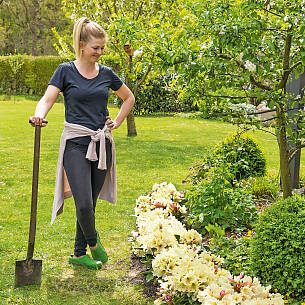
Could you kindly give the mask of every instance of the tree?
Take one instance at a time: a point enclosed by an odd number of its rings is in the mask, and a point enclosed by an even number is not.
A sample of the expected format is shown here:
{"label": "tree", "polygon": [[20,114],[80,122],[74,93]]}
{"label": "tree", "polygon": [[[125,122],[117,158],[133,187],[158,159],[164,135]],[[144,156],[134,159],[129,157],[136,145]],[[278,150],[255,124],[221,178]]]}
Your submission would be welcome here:
{"label": "tree", "polygon": [[[225,90],[229,88],[232,92],[239,93],[240,98],[252,98],[266,101],[269,107],[276,109],[276,133],[280,156],[280,168],[283,193],[284,198],[292,195],[289,167],[289,160],[295,149],[290,149],[287,142],[288,138],[298,142],[297,150],[304,146],[304,131],[293,135],[287,113],[290,106],[289,101],[301,103],[300,96],[294,97],[288,94],[286,90],[286,85],[292,72],[297,74],[303,71],[305,63],[305,47],[304,43],[305,21],[305,1],[239,0],[232,1],[220,0],[194,1],[189,1],[188,6],[197,20],[193,38],[198,41],[198,46],[192,50],[196,57],[195,63],[180,67],[182,73],[190,75],[193,80],[204,83],[204,89],[200,94],[208,96],[215,96],[215,91]],[[304,124],[300,110],[298,118],[300,124]]]}
{"label": "tree", "polygon": [[45,54],[49,55],[55,52],[53,45],[54,42],[50,28],[56,26],[61,29],[68,25],[67,19],[64,16],[63,12],[59,8],[61,5],[59,0],[45,0],[41,1],[35,0],[31,1],[27,0],[17,1],[19,0],[12,0],[8,1],[0,1],[0,38],[4,37],[0,41],[5,41],[5,44],[0,43],[0,53],[5,54],[16,53],[14,52],[30,54],[35,56]]}
{"label": "tree", "polygon": [[[82,16],[86,16],[95,21],[104,27],[110,37],[108,45],[109,52],[117,56],[121,69],[121,74],[128,81],[129,85],[135,96],[139,88],[143,85],[155,74],[160,73],[164,73],[171,67],[178,63],[187,62],[190,54],[187,49],[188,42],[184,38],[187,29],[191,28],[193,19],[191,19],[188,11],[184,9],[184,1],[178,0],[158,0],[154,1],[144,0],[118,0],[114,1],[108,0],[103,1],[89,0],[80,0],[76,3],[72,0],[63,0],[65,15],[74,21]],[[67,54],[71,54],[71,47],[72,41],[71,37],[64,37],[55,30],[54,32],[58,39],[58,51]],[[136,135],[135,125],[132,124],[133,114],[128,117],[128,135]],[[126,54],[124,50],[124,45],[130,45],[135,51],[133,58]]]}

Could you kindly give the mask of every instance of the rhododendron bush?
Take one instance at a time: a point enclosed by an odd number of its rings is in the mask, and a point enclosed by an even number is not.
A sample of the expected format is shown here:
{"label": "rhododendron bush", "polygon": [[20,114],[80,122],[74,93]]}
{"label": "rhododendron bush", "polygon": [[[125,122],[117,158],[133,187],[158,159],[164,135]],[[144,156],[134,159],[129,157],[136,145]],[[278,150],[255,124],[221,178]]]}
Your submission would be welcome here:
{"label": "rhododendron bush", "polygon": [[135,210],[137,231],[133,232],[132,245],[134,254],[140,257],[152,256],[151,262],[153,275],[157,278],[160,285],[159,292],[160,297],[153,304],[180,304],[175,296],[183,296],[189,300],[191,304],[218,305],[232,305],[236,304],[249,305],[272,305],[285,304],[280,294],[269,294],[271,287],[263,287],[257,278],[252,278],[243,274],[237,277],[233,277],[230,272],[222,267],[223,259],[206,251],[201,247],[202,241],[201,235],[193,229],[187,230],[178,218],[188,213],[183,203],[184,193],[178,192],[172,183],[154,184],[152,191],[146,196],[141,196],[137,199]]}

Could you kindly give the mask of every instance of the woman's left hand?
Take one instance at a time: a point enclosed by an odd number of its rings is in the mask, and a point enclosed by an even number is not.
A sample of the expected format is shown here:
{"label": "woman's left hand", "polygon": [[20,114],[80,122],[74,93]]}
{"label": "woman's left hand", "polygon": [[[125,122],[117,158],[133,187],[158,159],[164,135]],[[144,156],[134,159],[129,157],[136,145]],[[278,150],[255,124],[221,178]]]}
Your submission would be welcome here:
{"label": "woman's left hand", "polygon": [[106,124],[109,130],[110,128],[110,130],[117,129],[120,125],[120,124],[114,120],[111,119],[110,116],[106,116]]}

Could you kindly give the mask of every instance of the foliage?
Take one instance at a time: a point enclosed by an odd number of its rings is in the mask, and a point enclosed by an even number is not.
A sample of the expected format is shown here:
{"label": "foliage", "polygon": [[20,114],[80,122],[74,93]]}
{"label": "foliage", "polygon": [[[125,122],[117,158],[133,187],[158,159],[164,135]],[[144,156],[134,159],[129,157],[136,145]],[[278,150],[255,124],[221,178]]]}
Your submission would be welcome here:
{"label": "foliage", "polygon": [[[50,79],[58,64],[64,61],[62,58],[58,57],[48,56],[36,57],[24,55],[12,55],[8,56],[0,56],[0,75],[1,91],[4,93],[8,93],[13,90],[17,93],[29,94],[42,94],[45,90]],[[18,62],[18,74],[16,70],[17,68],[14,62]]]}
{"label": "foliage", "polygon": [[232,230],[238,229],[242,230],[250,226],[255,221],[256,215],[256,209],[252,199],[251,194],[247,193],[243,188],[232,185],[233,176],[224,164],[210,169],[206,176],[203,180],[186,192],[186,205],[190,213],[188,219],[188,223],[201,232],[204,233],[206,230],[205,226],[210,224],[217,225],[224,229],[230,228]]}
{"label": "foliage", "polygon": [[195,184],[206,177],[211,168],[222,166],[226,166],[228,170],[232,175],[232,183],[234,179],[238,181],[252,177],[264,176],[266,169],[266,160],[263,153],[256,143],[250,137],[244,137],[234,133],[214,147],[213,151],[207,154],[201,162],[198,162],[191,167],[191,172],[189,176],[191,180]]}
{"label": "foliage", "polygon": [[179,95],[179,93],[177,89],[170,84],[174,81],[174,76],[165,74],[166,75],[159,75],[150,79],[147,85],[143,86],[138,90],[137,95],[137,100],[134,106],[134,113],[139,115],[143,114],[147,114],[159,112],[181,112],[188,111],[192,110],[192,105],[189,104],[187,100],[183,100]]}
{"label": "foliage", "polygon": [[223,267],[230,271],[234,275],[239,275],[242,271],[252,276],[253,274],[250,268],[249,254],[250,248],[249,246],[250,242],[250,238],[252,235],[252,231],[248,231],[248,235],[237,238],[221,236],[215,236],[210,239],[208,244],[205,247],[207,250],[216,255],[218,255],[224,259]]}
{"label": "foliage", "polygon": [[[227,88],[238,94],[233,94],[229,100],[240,99],[256,101],[265,100],[270,110],[275,106],[276,116],[276,130],[281,162],[281,175],[284,198],[292,195],[289,173],[289,156],[292,152],[288,148],[287,137],[294,141],[303,143],[304,135],[302,128],[297,135],[290,127],[292,120],[287,114],[288,109],[297,106],[296,102],[304,106],[304,100],[297,93],[294,97],[286,88],[293,71],[298,78],[298,74],[302,73],[305,62],[304,34],[305,30],[305,0],[295,2],[282,0],[276,1],[253,0],[233,1],[215,0],[200,1],[190,0],[188,4],[188,8],[196,20],[192,38],[199,43],[189,45],[195,57],[188,65],[181,65],[177,68],[183,76],[181,86],[188,84],[190,90],[196,92],[198,84],[201,84],[198,94],[215,98],[224,97],[224,94],[214,94],[221,88],[224,92]],[[302,127],[304,124],[304,113],[299,117]],[[294,119],[302,112],[298,111]]]}
{"label": "foliage", "polygon": [[68,20],[60,9],[60,1],[42,0],[32,0],[34,1],[26,0],[21,1],[13,0],[8,1],[0,1],[0,55],[7,55],[16,51],[21,54],[26,54],[35,56],[42,55],[56,55],[56,51],[53,45],[55,41],[51,31],[51,28],[56,25],[63,32],[68,25]]}
{"label": "foliage", "polygon": [[9,95],[12,93],[16,94],[17,84],[17,76],[19,73],[24,63],[21,57],[19,56],[15,56],[11,54],[7,57],[7,58],[10,69],[12,73],[13,82],[13,86],[11,87],[9,91]]}
{"label": "foliage", "polygon": [[280,187],[278,181],[277,177],[273,176],[264,176],[260,177],[251,177],[246,181],[242,182],[243,186],[244,187],[257,199],[263,199],[272,200],[272,201],[278,198],[279,196]]}
{"label": "foliage", "polygon": [[[139,92],[142,86],[148,85],[151,78],[150,86],[155,82],[159,82],[158,76],[164,73],[173,74],[172,68],[176,63],[188,62],[190,53],[188,50],[189,43],[185,38],[188,30],[191,29],[194,21],[185,6],[185,2],[180,0],[175,0],[171,1],[161,0],[156,1],[140,0],[133,1],[127,0],[119,0],[114,2],[109,0],[97,3],[96,0],[81,0],[76,3],[72,0],[63,0],[65,15],[74,21],[81,17],[86,16],[95,21],[105,28],[110,38],[107,46],[109,53],[118,55],[118,61],[121,68],[120,75],[125,81],[127,85],[133,92],[135,96],[140,95],[138,99],[136,98],[135,107],[136,113],[151,112],[149,102],[155,105],[158,101],[154,99],[158,92],[163,96],[162,103],[163,108],[167,108],[169,102],[168,97],[177,94],[172,90],[165,92],[162,87],[160,89],[153,86],[152,91],[153,95],[150,100],[145,91]],[[72,41],[71,36],[59,34],[56,29],[52,29],[58,40],[57,47],[58,51],[66,55],[72,52],[71,43]],[[181,99],[171,98],[170,101],[172,108],[181,109],[184,105],[180,106]],[[127,55],[124,50],[124,45],[129,45],[134,52],[133,56]]]}
{"label": "foliage", "polygon": [[266,171],[266,160],[263,153],[255,142],[251,138],[247,137],[242,137],[237,134],[234,134],[230,137],[229,137],[216,146],[214,152],[215,158],[223,160],[231,165],[230,167],[230,171],[234,176],[234,178],[238,180],[245,179],[249,177],[263,176]]}
{"label": "foliage", "polygon": [[264,213],[260,215],[259,220],[255,228],[256,233],[251,244],[251,250],[250,254],[251,262],[251,268],[253,272],[267,283],[278,289],[282,294],[287,293],[300,299],[305,298],[305,267],[304,263],[305,233],[304,227],[305,219],[305,202],[304,198],[297,196],[286,199],[282,199],[275,203],[269,208],[265,209]]}

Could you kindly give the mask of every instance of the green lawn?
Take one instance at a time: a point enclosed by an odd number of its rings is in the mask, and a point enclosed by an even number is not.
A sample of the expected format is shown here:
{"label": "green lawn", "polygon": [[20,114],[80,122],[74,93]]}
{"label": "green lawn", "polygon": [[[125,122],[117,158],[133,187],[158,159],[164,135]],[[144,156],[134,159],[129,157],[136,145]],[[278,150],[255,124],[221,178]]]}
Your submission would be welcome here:
{"label": "green lawn", "polygon": [[[0,256],[0,304],[102,304],[106,305],[123,304],[138,305],[151,304],[152,300],[145,297],[142,293],[141,286],[131,284],[128,280],[128,273],[130,269],[130,246],[128,242],[129,233],[134,229],[135,219],[132,215],[136,197],[150,190],[153,184],[165,181],[174,183],[179,190],[185,188],[181,181],[188,173],[188,168],[216,143],[235,129],[231,125],[219,122],[173,117],[144,117],[136,118],[138,136],[134,138],[126,138],[126,123],[113,133],[116,142],[118,179],[118,203],[114,205],[104,202],[97,205],[96,223],[105,247],[109,254],[109,261],[99,272],[73,267],[67,263],[67,257],[72,254],[75,224],[74,204],[72,198],[66,201],[64,214],[57,218],[53,226],[50,225],[54,186],[60,135],[63,127],[64,111],[64,104],[55,104],[48,117],[49,123],[42,131],[40,166],[37,233],[34,258],[43,259],[43,278],[41,287],[29,287],[14,289],[14,278],[15,260],[25,259],[27,246],[30,207],[34,129],[27,122],[34,111],[37,102],[29,101],[0,101]],[[278,170],[278,150],[274,137],[257,131],[253,135],[266,154],[268,165],[268,171],[277,174]],[[110,108],[110,113],[114,117],[119,109]]]}

